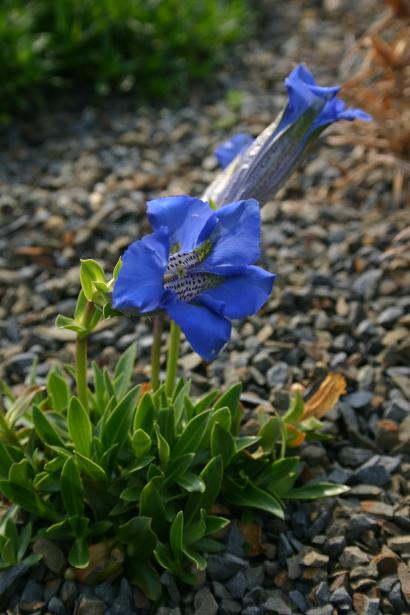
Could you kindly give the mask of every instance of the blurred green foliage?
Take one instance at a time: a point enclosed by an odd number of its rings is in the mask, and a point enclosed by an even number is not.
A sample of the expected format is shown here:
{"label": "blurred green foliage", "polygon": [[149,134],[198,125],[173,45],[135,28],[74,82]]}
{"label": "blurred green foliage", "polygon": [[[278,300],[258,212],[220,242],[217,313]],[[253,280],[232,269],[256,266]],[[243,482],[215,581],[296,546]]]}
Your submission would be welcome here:
{"label": "blurred green foliage", "polygon": [[2,0],[0,4],[0,113],[5,115],[20,111],[30,111],[41,103],[50,90],[61,88],[89,88],[103,95],[114,89],[125,91],[134,90],[141,101],[182,95],[192,82],[209,76],[212,70],[226,56],[230,46],[248,33],[251,20],[248,0]]}

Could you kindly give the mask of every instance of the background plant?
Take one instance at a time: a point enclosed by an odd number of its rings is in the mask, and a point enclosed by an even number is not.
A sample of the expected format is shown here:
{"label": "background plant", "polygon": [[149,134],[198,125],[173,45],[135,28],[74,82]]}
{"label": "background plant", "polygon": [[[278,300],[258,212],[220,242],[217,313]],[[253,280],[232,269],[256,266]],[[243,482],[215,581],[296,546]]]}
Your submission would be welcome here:
{"label": "background plant", "polygon": [[0,71],[2,90],[0,113],[9,114],[18,109],[28,111],[43,100],[46,90],[63,88],[75,90],[91,87],[99,93],[108,93],[112,88],[124,91],[134,90],[140,99],[180,96],[192,80],[204,79],[225,56],[232,44],[245,36],[249,28],[250,14],[247,0],[207,0],[203,2],[188,0],[182,3],[175,0],[102,0],[98,2],[91,0],[30,0],[4,0],[0,7]]}

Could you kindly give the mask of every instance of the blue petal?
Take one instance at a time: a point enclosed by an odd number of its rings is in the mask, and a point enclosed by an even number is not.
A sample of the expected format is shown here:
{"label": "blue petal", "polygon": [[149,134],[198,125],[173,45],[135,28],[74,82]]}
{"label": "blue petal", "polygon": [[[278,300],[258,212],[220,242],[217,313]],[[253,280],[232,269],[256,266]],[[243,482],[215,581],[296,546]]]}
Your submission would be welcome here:
{"label": "blue petal", "polygon": [[213,244],[212,251],[202,264],[201,268],[212,273],[220,273],[220,267],[226,265],[242,266],[254,263],[260,256],[260,236],[261,232],[260,211],[258,202],[252,198],[227,205],[216,212],[217,224],[210,237]]}
{"label": "blue petal", "polygon": [[258,267],[251,266],[246,268],[243,274],[225,278],[221,284],[202,293],[198,298],[200,302],[215,311],[228,318],[242,318],[257,313],[261,307],[265,304],[269,297],[272,290],[275,275]]}
{"label": "blue petal", "polygon": [[206,227],[208,232],[211,230],[212,222],[215,223],[214,213],[208,204],[196,198],[183,195],[179,196],[165,197],[147,202],[148,218],[154,230],[158,230],[162,227],[167,227],[170,235],[171,246],[178,244],[180,248],[183,252],[189,252],[193,250],[202,239],[201,231]]}
{"label": "blue petal", "polygon": [[231,333],[231,323],[223,317],[208,309],[207,307],[194,304],[184,303],[174,299],[166,308],[169,315],[181,328],[194,351],[207,361],[214,360],[222,347],[229,341]]}
{"label": "blue petal", "polygon": [[302,64],[297,66],[286,79],[285,82],[288,92],[288,103],[280,123],[278,127],[278,131],[283,130],[292,123],[296,121],[309,109],[314,109],[319,113],[321,109],[325,106],[326,102],[333,99],[340,90],[340,86],[326,87],[318,86],[312,74],[306,66]]}
{"label": "blue petal", "polygon": [[139,312],[144,313],[154,311],[161,308],[161,301],[165,292],[163,286],[163,275],[168,262],[169,250],[169,237],[165,231],[161,230],[133,243],[126,251],[123,257],[123,263],[113,289],[113,307],[121,311],[134,313]]}
{"label": "blue petal", "polygon": [[252,136],[246,133],[238,133],[228,140],[219,145],[216,149],[214,153],[222,169],[226,168],[242,150],[250,145],[253,141]]}
{"label": "blue petal", "polygon": [[313,123],[311,130],[322,126],[326,126],[334,122],[344,120],[353,121],[357,119],[365,121],[371,121],[372,119],[370,115],[358,108],[347,108],[346,103],[342,100],[335,98],[327,103]]}

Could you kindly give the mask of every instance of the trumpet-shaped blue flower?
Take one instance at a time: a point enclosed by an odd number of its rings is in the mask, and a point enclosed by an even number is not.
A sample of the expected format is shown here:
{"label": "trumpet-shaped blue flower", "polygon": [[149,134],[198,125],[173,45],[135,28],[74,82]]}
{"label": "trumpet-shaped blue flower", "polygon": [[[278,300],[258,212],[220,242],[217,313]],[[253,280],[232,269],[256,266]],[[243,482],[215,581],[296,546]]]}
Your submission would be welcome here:
{"label": "trumpet-shaped blue flower", "polygon": [[180,326],[195,351],[207,360],[213,360],[232,333],[230,319],[240,318],[256,313],[267,300],[271,292],[275,275],[252,264],[260,258],[260,213],[258,203],[252,199],[235,202],[218,211],[213,211],[208,204],[198,199],[185,196],[159,198],[148,203],[148,218],[155,232],[130,245],[123,257],[123,263],[113,289],[113,307],[126,313],[137,314],[148,314],[163,310]]}
{"label": "trumpet-shaped blue flower", "polygon": [[306,149],[320,134],[325,128],[337,121],[358,119],[367,121],[371,120],[371,116],[359,109],[347,108],[345,102],[337,98],[340,86],[322,87],[317,85],[313,76],[306,66],[298,65],[285,81],[288,92],[288,103],[273,123],[266,128],[251,144],[244,148],[246,134],[236,135],[217,149],[216,153],[218,160],[222,160],[222,167],[228,167],[220,174],[206,191],[203,198],[214,202],[219,206],[240,199],[254,198],[262,204],[272,197],[298,165]]}

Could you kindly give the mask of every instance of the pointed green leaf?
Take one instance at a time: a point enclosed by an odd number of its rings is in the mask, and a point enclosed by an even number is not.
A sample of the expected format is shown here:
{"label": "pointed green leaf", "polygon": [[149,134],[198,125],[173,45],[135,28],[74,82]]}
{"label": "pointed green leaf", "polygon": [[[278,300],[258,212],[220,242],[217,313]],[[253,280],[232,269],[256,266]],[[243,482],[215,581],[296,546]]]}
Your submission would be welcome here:
{"label": "pointed green leaf", "polygon": [[222,428],[217,422],[213,428],[211,436],[211,450],[212,456],[222,455],[221,456],[225,467],[227,467],[235,456],[236,452],[236,448],[234,439],[231,433]]}
{"label": "pointed green leaf", "polygon": [[150,436],[142,429],[137,429],[134,433],[132,437],[132,446],[134,454],[137,458],[141,458],[148,454],[151,448],[151,444],[152,444]]}
{"label": "pointed green leaf", "polygon": [[3,480],[0,483],[0,491],[7,499],[21,507],[25,511],[39,517],[55,521],[59,519],[60,515],[53,509],[44,503],[38,495],[31,489]]}
{"label": "pointed green leaf", "polygon": [[335,497],[351,490],[349,487],[332,483],[322,482],[324,483],[316,483],[293,489],[284,494],[282,498],[296,500],[308,500],[329,497]]}
{"label": "pointed green leaf", "polygon": [[133,427],[133,431],[134,431],[140,428],[150,435],[152,434],[154,422],[154,407],[151,395],[148,391],[142,395],[134,416]]}
{"label": "pointed green leaf", "polygon": [[191,465],[195,455],[194,453],[189,453],[171,460],[167,466],[164,471],[164,486],[171,484],[177,479],[181,478],[186,472]]}
{"label": "pointed green leaf", "polygon": [[171,526],[170,531],[170,542],[171,548],[176,558],[179,558],[182,554],[184,545],[183,544],[184,522],[184,517],[182,509],[176,516]]}
{"label": "pointed green leaf", "polygon": [[10,428],[21,418],[31,405],[35,399],[37,395],[45,390],[45,387],[40,385],[33,385],[28,387],[24,391],[13,403],[6,413],[5,418]]}
{"label": "pointed green leaf", "polygon": [[229,478],[225,478],[224,483],[224,494],[229,503],[237,506],[254,508],[266,511],[284,520],[284,515],[283,508],[278,499],[271,494],[261,489],[249,481],[244,487]]}
{"label": "pointed green leaf", "polygon": [[237,383],[230,387],[217,401],[214,407],[215,411],[216,410],[225,406],[229,408],[231,415],[231,431],[233,435],[238,435],[239,431],[241,416],[242,414],[240,406],[240,397],[242,389],[241,383]]}
{"label": "pointed green leaf", "polygon": [[173,458],[178,457],[184,454],[194,452],[198,450],[209,420],[210,415],[210,411],[208,410],[191,419],[185,427],[176,444],[173,448],[172,454]]}
{"label": "pointed green leaf", "polygon": [[56,371],[52,370],[49,374],[47,382],[47,389],[52,402],[52,406],[55,410],[62,411],[66,409],[68,405],[69,395],[69,388],[67,383],[63,377]]}
{"label": "pointed green leaf", "polygon": [[175,478],[175,482],[185,490],[190,493],[198,492],[200,493],[204,493],[206,486],[204,482],[201,477],[191,472],[187,472],[183,475]]}
{"label": "pointed green leaf", "polygon": [[152,518],[152,528],[159,537],[161,539],[167,539],[168,535],[168,527],[166,519],[166,512],[163,501],[156,486],[158,478],[154,478],[146,484],[141,493],[140,500],[140,515]]}
{"label": "pointed green leaf", "polygon": [[259,432],[260,440],[260,444],[266,453],[271,453],[274,449],[281,436],[282,430],[282,421],[280,417],[273,416],[269,418],[267,422],[263,425]]}
{"label": "pointed green leaf", "polygon": [[34,425],[35,430],[39,438],[46,444],[60,447],[64,448],[65,443],[57,432],[50,420],[47,418],[46,413],[44,413],[36,406],[34,406],[32,412],[32,417]]}
{"label": "pointed green leaf", "polygon": [[68,458],[63,467],[61,474],[61,494],[63,501],[64,507],[68,515],[83,515],[84,505],[83,501],[84,497],[80,475],[76,464],[73,458]]}
{"label": "pointed green leaf", "polygon": [[135,363],[137,350],[136,343],[132,343],[129,347],[121,356],[118,361],[115,370],[113,383],[117,398],[120,399],[125,395],[130,385]]}
{"label": "pointed green leaf", "polygon": [[69,552],[68,556],[68,560],[69,564],[75,568],[84,569],[89,565],[89,551],[87,543],[84,538],[76,538]]}
{"label": "pointed green leaf", "polygon": [[205,492],[199,495],[194,493],[189,496],[185,511],[185,518],[187,522],[192,522],[202,507],[207,512],[214,503],[220,491],[223,474],[223,464],[221,456],[218,456],[211,459],[199,475],[205,484]]}
{"label": "pointed green leaf", "polygon": [[92,426],[88,414],[77,397],[73,397],[70,401],[67,416],[67,423],[70,436],[74,444],[75,450],[86,457],[89,457],[90,453],[92,438]]}
{"label": "pointed green leaf", "polygon": [[76,454],[76,459],[79,466],[83,472],[89,476],[93,480],[99,482],[103,482],[107,481],[107,477],[106,473],[103,468],[91,459],[84,456],[77,451]]}
{"label": "pointed green leaf", "polygon": [[104,447],[107,449],[114,444],[118,445],[119,450],[121,449],[125,442],[129,433],[140,389],[140,384],[129,391],[125,397],[118,403],[107,420],[102,431],[101,435]]}
{"label": "pointed green leaf", "polygon": [[170,448],[166,440],[162,435],[158,426],[159,425],[155,425],[155,429],[157,440],[158,451],[160,462],[162,467],[166,466],[169,460],[170,456]]}
{"label": "pointed green leaf", "polygon": [[301,393],[297,390],[296,393],[292,400],[291,400],[289,408],[282,418],[285,423],[296,423],[300,421],[302,417],[304,409],[304,402]]}
{"label": "pointed green leaf", "polygon": [[100,264],[92,259],[87,259],[85,260],[81,260],[80,273],[80,278],[82,289],[87,300],[91,302],[94,300],[97,292],[93,283],[95,281],[105,282],[105,274]]}

